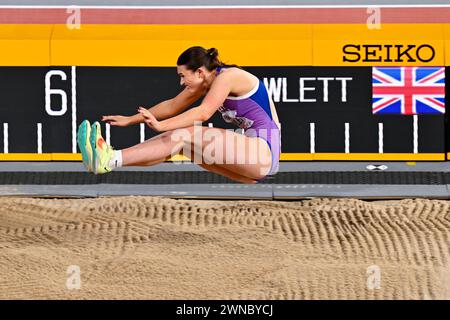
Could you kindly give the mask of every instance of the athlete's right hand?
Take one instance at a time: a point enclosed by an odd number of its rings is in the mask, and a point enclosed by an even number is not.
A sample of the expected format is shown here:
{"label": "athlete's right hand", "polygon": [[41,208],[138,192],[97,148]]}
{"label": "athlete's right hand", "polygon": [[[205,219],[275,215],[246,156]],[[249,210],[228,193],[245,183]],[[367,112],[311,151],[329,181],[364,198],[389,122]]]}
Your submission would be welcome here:
{"label": "athlete's right hand", "polygon": [[127,126],[130,124],[130,120],[129,117],[125,116],[117,115],[110,115],[106,116],[102,116],[102,118],[101,120],[113,126],[119,126],[124,127],[122,126]]}

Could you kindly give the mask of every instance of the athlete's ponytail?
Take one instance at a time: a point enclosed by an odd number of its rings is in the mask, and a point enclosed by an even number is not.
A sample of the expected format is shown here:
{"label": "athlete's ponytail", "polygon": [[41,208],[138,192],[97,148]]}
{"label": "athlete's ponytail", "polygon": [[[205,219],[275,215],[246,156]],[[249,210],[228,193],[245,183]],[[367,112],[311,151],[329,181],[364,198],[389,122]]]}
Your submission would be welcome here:
{"label": "athlete's ponytail", "polygon": [[197,45],[186,50],[179,56],[177,61],[177,65],[185,65],[187,69],[195,71],[203,65],[207,70],[212,71],[219,67],[235,67],[240,68],[239,66],[226,64],[219,60],[218,57],[219,54],[217,49],[215,48],[206,49]]}

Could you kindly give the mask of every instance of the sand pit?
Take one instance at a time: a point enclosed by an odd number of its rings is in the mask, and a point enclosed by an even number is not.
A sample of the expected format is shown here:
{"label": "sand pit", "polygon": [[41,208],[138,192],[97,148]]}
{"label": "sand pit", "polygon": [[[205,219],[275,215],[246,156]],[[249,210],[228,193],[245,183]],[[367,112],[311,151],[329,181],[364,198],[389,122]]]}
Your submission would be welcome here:
{"label": "sand pit", "polygon": [[[411,199],[399,201],[368,202],[349,199],[317,199],[293,202],[176,200],[153,197],[118,197],[95,199],[56,199],[0,198],[0,299],[279,299],[450,299],[450,201]],[[71,265],[80,266],[80,289],[67,289],[67,279],[73,277],[66,272]]]}

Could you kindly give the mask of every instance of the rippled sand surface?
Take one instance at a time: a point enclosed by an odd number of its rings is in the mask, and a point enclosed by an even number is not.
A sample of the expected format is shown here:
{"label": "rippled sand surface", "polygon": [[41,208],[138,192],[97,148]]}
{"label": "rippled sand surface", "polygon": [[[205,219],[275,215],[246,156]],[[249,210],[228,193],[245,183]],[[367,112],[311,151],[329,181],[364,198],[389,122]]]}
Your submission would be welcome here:
{"label": "rippled sand surface", "polygon": [[0,299],[300,299],[450,299],[450,201],[414,199],[369,202],[352,199],[315,199],[295,202],[267,201],[180,200],[154,197],[129,197],[90,199],[49,199],[0,197]]}

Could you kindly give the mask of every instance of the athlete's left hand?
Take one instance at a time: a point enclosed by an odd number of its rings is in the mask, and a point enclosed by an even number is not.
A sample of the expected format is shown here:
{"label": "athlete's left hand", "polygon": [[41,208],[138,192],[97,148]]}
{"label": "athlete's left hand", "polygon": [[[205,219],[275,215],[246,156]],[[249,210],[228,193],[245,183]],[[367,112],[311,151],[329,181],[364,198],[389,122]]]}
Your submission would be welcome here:
{"label": "athlete's left hand", "polygon": [[164,130],[164,128],[161,122],[157,120],[154,116],[148,109],[141,107],[140,108],[139,106],[138,111],[144,118],[144,122],[153,130],[157,132],[165,131]]}

